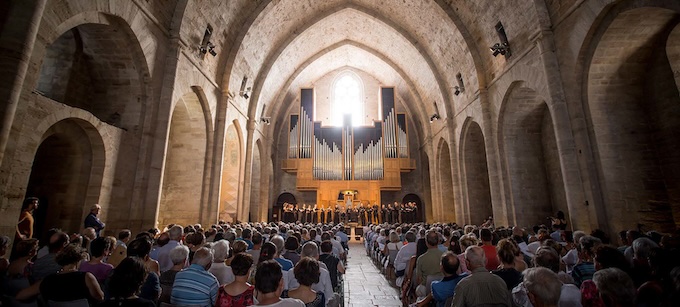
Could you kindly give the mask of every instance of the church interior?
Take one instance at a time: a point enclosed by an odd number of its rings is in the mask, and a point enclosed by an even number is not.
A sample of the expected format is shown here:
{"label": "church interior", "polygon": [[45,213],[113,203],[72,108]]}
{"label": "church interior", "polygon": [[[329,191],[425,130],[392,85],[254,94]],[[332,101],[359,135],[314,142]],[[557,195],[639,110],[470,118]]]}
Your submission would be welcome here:
{"label": "church interior", "polygon": [[39,0],[0,2],[0,101],[0,234],[13,237],[24,198],[38,197],[41,205],[34,213],[36,238],[52,226],[78,233],[93,204],[101,204],[100,219],[106,222],[105,234],[114,234],[125,228],[138,231],[174,224],[279,221],[285,204],[316,205],[319,209],[415,202],[420,221],[479,225],[492,216],[496,225],[531,227],[562,210],[570,228],[584,230],[601,229],[610,234],[637,227],[671,233],[680,225],[680,1],[670,0],[546,0],[490,1],[417,0],[399,1],[351,0],[300,1],[296,0],[142,0],[120,1]]}

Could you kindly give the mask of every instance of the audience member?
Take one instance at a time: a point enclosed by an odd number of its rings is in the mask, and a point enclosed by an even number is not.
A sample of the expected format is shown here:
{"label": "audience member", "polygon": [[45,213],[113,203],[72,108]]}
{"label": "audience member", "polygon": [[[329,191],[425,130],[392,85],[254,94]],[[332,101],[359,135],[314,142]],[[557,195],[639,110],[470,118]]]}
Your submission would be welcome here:
{"label": "audience member", "polygon": [[481,247],[473,246],[467,248],[465,252],[466,264],[471,271],[471,275],[464,278],[460,281],[456,287],[453,300],[453,305],[457,307],[476,306],[486,305],[489,306],[493,305],[498,306],[512,306],[512,302],[510,294],[504,281],[499,277],[490,273],[486,268],[487,262],[484,251]]}
{"label": "audience member", "polygon": [[252,234],[252,238],[253,248],[248,250],[247,253],[251,255],[253,259],[254,264],[257,264],[259,261],[260,252],[262,245],[263,241],[263,237],[261,233],[257,231],[256,231]]}
{"label": "audience member", "polygon": [[432,281],[431,286],[431,293],[424,299],[416,304],[419,306],[427,306],[433,299],[437,307],[448,307],[445,304],[448,299],[454,296],[455,290],[457,285],[461,280],[469,275],[468,273],[458,274],[460,262],[455,253],[448,251],[442,255],[440,263],[441,271],[445,277],[440,281]]}
{"label": "audience member", "polygon": [[439,265],[441,256],[444,253],[438,248],[439,242],[439,235],[435,230],[431,230],[426,234],[426,238],[427,251],[416,259],[416,281],[419,286],[419,297],[425,297],[429,291],[425,290],[430,286],[426,285],[428,277],[432,279],[441,279],[442,275]]}
{"label": "audience member", "polygon": [[187,265],[188,262],[189,248],[183,245],[179,245],[174,248],[170,251],[169,256],[173,264],[172,268],[162,273],[159,277],[159,281],[162,289],[161,296],[159,300],[161,302],[170,303],[171,297],[171,292],[177,273],[184,269]]}
{"label": "audience member", "polygon": [[240,253],[235,256],[231,264],[231,267],[235,276],[234,281],[219,288],[218,298],[215,306],[219,307],[238,306],[248,306],[253,305],[254,286],[247,282],[250,274],[253,263],[252,256],[246,253]]}
{"label": "audience member", "polygon": [[275,260],[262,260],[261,257],[255,276],[255,289],[259,292],[257,297],[258,303],[256,306],[277,307],[303,307],[306,305],[301,300],[292,298],[280,298],[281,295],[284,289],[284,285],[281,265]]}
{"label": "audience member", "polygon": [[560,295],[562,288],[562,282],[558,279],[557,274],[546,268],[539,268],[541,267],[528,269],[523,273],[523,282],[526,289],[528,298],[532,305],[538,307],[557,307],[560,300]]}
{"label": "audience member", "polygon": [[93,274],[101,285],[103,284],[105,279],[106,279],[113,268],[113,265],[103,262],[103,259],[108,256],[111,248],[111,243],[110,239],[103,237],[99,237],[92,241],[90,245],[90,261],[83,261],[80,266],[80,272],[89,272]]}
{"label": "audience member", "polygon": [[79,267],[83,259],[84,252],[81,247],[73,245],[66,245],[55,257],[55,261],[61,268],[55,273],[50,274],[30,287],[19,292],[16,297],[19,300],[26,300],[35,297],[40,294],[43,300],[49,303],[50,301],[59,302],[73,302],[77,301],[93,303],[103,300],[104,295],[102,290],[94,275],[88,272],[80,272]]}
{"label": "audience member", "polygon": [[114,270],[108,281],[108,290],[110,298],[97,306],[104,307],[152,307],[156,306],[152,301],[136,296],[147,277],[147,270],[144,261],[136,257],[130,257],[123,260]]}
{"label": "audience member", "polygon": [[210,267],[213,261],[213,255],[210,249],[203,247],[196,251],[191,265],[187,268],[177,273],[175,279],[172,289],[171,299],[171,303],[177,305],[186,305],[209,306],[215,305],[219,287],[219,282],[212,274],[207,271]]}
{"label": "audience member", "polygon": [[31,267],[29,278],[33,284],[34,283],[41,280],[47,276],[60,270],[62,267],[56,260],[56,255],[66,247],[69,243],[69,236],[63,232],[57,232],[50,237],[48,251],[49,249],[49,254],[41,258],[38,258]]}
{"label": "audience member", "polygon": [[339,275],[345,273],[345,269],[343,263],[336,256],[332,254],[333,248],[332,244],[330,240],[326,240],[321,243],[321,253],[319,256],[319,260],[326,265],[330,275],[331,282],[333,289],[336,289],[338,285],[338,279]]}
{"label": "audience member", "polygon": [[293,268],[293,263],[289,260],[282,257],[281,254],[283,252],[284,248],[284,240],[282,236],[278,235],[274,235],[271,239],[270,242],[271,242],[276,246],[277,252],[274,258],[282,267],[283,271],[287,271]]}
{"label": "audience member", "polygon": [[593,280],[599,292],[599,295],[605,306],[630,307],[635,306],[636,298],[636,289],[632,280],[628,274],[617,268],[608,268],[595,272],[592,279]]}
{"label": "audience member", "polygon": [[150,262],[149,254],[152,246],[151,242],[145,237],[141,237],[131,241],[128,245],[127,253],[128,257],[137,257],[145,263],[148,273],[146,279],[143,284],[140,291],[139,297],[156,302],[160,296],[161,290],[159,278],[159,274],[157,272],[157,267],[154,268],[149,266]]}
{"label": "audience member", "polygon": [[285,241],[284,247],[286,252],[282,254],[282,257],[289,260],[293,263],[293,267],[300,260],[300,256],[298,252],[296,251],[298,250],[300,246],[298,238],[294,236],[289,236]]}
{"label": "audience member", "polygon": [[159,263],[161,272],[167,271],[173,266],[172,262],[169,257],[170,252],[175,246],[181,245],[181,241],[183,234],[183,230],[182,226],[178,225],[173,225],[168,231],[170,241],[162,247],[158,249],[158,258],[156,259]]}
{"label": "audience member", "polygon": [[487,260],[486,269],[490,271],[496,270],[500,266],[500,262],[497,254],[496,247],[492,243],[493,236],[491,230],[487,228],[482,228],[480,231],[480,238],[482,242],[481,248],[484,250],[485,254]]}
{"label": "audience member", "polygon": [[312,289],[312,285],[319,283],[320,271],[319,262],[313,258],[307,257],[303,257],[296,265],[293,270],[295,278],[299,284],[297,288],[284,292],[283,297],[287,297],[299,299],[304,303],[306,307],[321,307],[326,306],[326,300],[323,292]]}
{"label": "audience member", "polygon": [[[322,292],[324,293],[327,305],[332,300],[337,300],[334,294],[333,288],[328,269],[323,263],[319,263],[320,268],[319,281],[316,283],[312,284],[312,289],[318,292]],[[303,245],[301,255],[301,257],[309,257],[318,261],[319,257],[319,251],[317,245],[314,241],[309,241]],[[294,275],[294,271],[288,271],[288,282],[287,289],[293,289],[298,288],[299,284]]]}
{"label": "audience member", "polygon": [[497,257],[501,263],[498,269],[492,271],[492,273],[502,278],[506,285],[508,290],[511,290],[521,282],[522,275],[515,267],[515,255],[520,253],[519,249],[511,239],[503,239],[498,242],[497,249]]}
{"label": "audience member", "polygon": [[228,284],[234,281],[235,277],[231,267],[225,264],[225,260],[229,252],[229,244],[227,240],[219,240],[212,245],[212,249],[214,256],[213,265],[207,270],[216,277],[220,285]]}
{"label": "audience member", "polygon": [[579,263],[575,265],[571,273],[571,275],[574,279],[576,285],[580,287],[583,281],[592,279],[592,276],[595,271],[593,260],[595,248],[601,244],[600,239],[592,236],[585,236],[580,239],[579,245],[577,246],[579,254]]}

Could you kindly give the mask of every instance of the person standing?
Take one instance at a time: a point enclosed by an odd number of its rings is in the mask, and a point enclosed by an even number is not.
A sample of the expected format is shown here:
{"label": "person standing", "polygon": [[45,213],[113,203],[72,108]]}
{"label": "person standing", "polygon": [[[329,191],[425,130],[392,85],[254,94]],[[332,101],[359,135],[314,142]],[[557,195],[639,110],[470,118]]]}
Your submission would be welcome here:
{"label": "person standing", "polygon": [[91,208],[90,212],[84,221],[84,228],[86,228],[90,227],[94,229],[97,237],[101,236],[100,235],[100,231],[105,227],[105,223],[103,223],[98,217],[99,212],[100,214],[101,206],[98,204],[94,204]]}
{"label": "person standing", "polygon": [[33,214],[34,210],[38,208],[38,204],[39,202],[38,198],[33,197],[29,197],[24,200],[22,207],[20,215],[17,223],[16,230],[16,234],[15,238],[24,240],[33,238],[33,231],[34,221]]}

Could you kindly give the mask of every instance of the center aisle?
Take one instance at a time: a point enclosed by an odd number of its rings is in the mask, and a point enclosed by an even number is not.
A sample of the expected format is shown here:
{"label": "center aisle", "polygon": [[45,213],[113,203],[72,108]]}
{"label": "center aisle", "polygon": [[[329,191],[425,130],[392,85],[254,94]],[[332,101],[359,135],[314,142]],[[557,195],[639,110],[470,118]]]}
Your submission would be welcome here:
{"label": "center aisle", "polygon": [[373,263],[371,259],[366,254],[364,244],[353,240],[349,244],[349,250],[346,273],[344,276],[344,291],[345,307],[384,306],[402,306],[399,296],[399,290],[391,285],[385,277]]}

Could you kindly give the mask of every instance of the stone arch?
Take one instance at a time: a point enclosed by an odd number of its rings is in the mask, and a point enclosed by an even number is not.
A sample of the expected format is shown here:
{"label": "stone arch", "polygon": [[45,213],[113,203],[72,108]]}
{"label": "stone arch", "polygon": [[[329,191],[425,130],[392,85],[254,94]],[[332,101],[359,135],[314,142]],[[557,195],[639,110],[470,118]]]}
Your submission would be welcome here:
{"label": "stone arch", "polygon": [[68,118],[56,122],[43,133],[38,147],[35,154],[26,190],[26,196],[34,196],[40,198],[40,206],[34,213],[35,220],[34,237],[42,240],[44,234],[49,228],[57,227],[70,232],[79,232],[82,227],[83,218],[89,211],[89,206],[99,201],[103,183],[103,174],[106,162],[106,155],[103,141],[101,135],[91,123],[78,118]]}
{"label": "stone arch", "polygon": [[205,115],[199,96],[192,91],[182,96],[174,107],[169,127],[168,139],[161,191],[158,220],[160,226],[164,226],[170,223],[177,223],[183,225],[191,224],[197,221],[203,222],[206,206],[202,191],[205,184],[205,167],[208,150],[208,139]]}
{"label": "stone arch", "polygon": [[222,179],[220,191],[220,201],[218,215],[220,220],[227,221],[235,221],[237,216],[238,204],[241,197],[240,193],[242,188],[239,182],[241,182],[243,145],[240,127],[236,119],[232,124],[228,126],[225,136],[224,157],[222,163]]}
{"label": "stone arch", "polygon": [[[418,51],[432,73],[436,82],[436,88],[434,92],[441,97],[442,101],[451,101],[451,96],[445,78],[437,67],[427,50],[421,44],[415,43],[418,41],[414,37],[399,24],[380,13],[356,3],[344,3],[337,6],[316,14],[297,28],[296,32],[301,33],[312,27],[312,26],[325,18],[346,10],[351,10],[356,11],[365,16],[376,19],[393,29],[406,41],[410,42],[414,48]],[[272,67],[286,48],[298,36],[296,35],[288,38],[274,47],[264,60],[255,80],[252,94],[248,108],[249,117],[252,117],[260,104],[260,97],[266,77],[271,73]],[[439,114],[446,117],[453,114],[450,103],[444,103],[445,114]],[[225,83],[230,83],[228,76],[225,76]],[[235,88],[235,86],[226,86],[229,88]]]}
{"label": "stone arch", "polygon": [[505,176],[504,185],[508,209],[508,221],[516,225],[527,226],[541,223],[549,216],[560,210],[567,213],[566,195],[562,175],[553,120],[546,102],[536,91],[525,86],[523,82],[519,81],[512,84],[506,94],[501,111],[499,123],[498,143],[501,155],[501,167]]}
{"label": "stone arch", "polygon": [[462,162],[463,186],[464,186],[463,193],[465,196],[463,210],[464,222],[474,224],[481,224],[489,216],[493,216],[491,193],[489,179],[488,165],[486,155],[485,139],[481,128],[479,124],[468,117],[465,121],[462,128],[460,158]]}
{"label": "stone arch", "polygon": [[672,63],[678,63],[668,52],[674,50],[669,40],[680,19],[680,11],[654,7],[631,7],[629,2],[627,6],[619,6],[606,13],[602,21],[593,31],[598,39],[591,43],[588,52],[589,57],[583,71],[583,100],[604,203],[601,209],[609,222],[610,231],[635,228],[638,223],[655,230],[672,231],[680,222],[680,120],[680,98]]}
{"label": "stone arch", "polygon": [[[436,166],[437,171],[436,176],[438,183],[438,195],[441,211],[441,216],[434,216],[435,221],[456,222],[455,210],[456,206],[453,189],[453,177],[452,172],[451,157],[448,143],[442,138],[439,143],[437,151]],[[454,217],[450,220],[444,220],[450,216]]]}
{"label": "stone arch", "polygon": [[117,16],[96,12],[86,12],[75,15],[59,24],[50,35],[46,35],[47,45],[37,51],[41,57],[40,69],[36,79],[36,91],[51,99],[71,106],[89,111],[102,121],[127,130],[132,130],[144,120],[144,100],[148,91],[146,83],[149,75],[148,66],[136,36],[125,20]]}
{"label": "stone arch", "polygon": [[259,221],[261,215],[261,211],[264,207],[261,201],[261,196],[262,190],[268,187],[262,187],[261,183],[264,179],[262,176],[263,163],[262,162],[262,143],[259,138],[255,143],[252,161],[252,171],[251,182],[249,214],[249,221]]}

